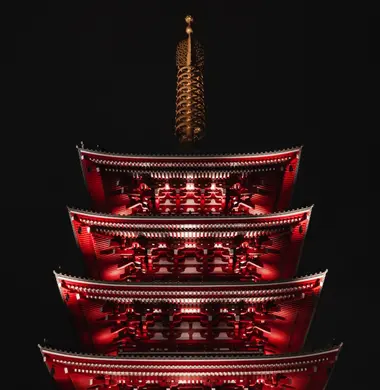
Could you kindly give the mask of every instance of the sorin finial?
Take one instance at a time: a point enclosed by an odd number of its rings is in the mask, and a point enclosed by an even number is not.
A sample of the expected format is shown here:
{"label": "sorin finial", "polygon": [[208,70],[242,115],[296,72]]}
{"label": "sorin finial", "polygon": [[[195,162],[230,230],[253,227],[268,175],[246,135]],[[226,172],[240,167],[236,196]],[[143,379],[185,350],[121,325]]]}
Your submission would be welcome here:
{"label": "sorin finial", "polygon": [[199,140],[204,136],[205,124],[205,110],[204,93],[203,76],[204,54],[202,45],[192,37],[193,31],[191,25],[194,21],[192,16],[188,15],[184,18],[187,24],[186,28],[187,38],[179,42],[177,46],[176,60],[177,66],[177,88],[176,111],[176,133],[181,143],[195,142]]}
{"label": "sorin finial", "polygon": [[186,23],[188,24],[186,28],[186,33],[190,35],[193,31],[191,27],[191,24],[194,20],[192,16],[188,15],[185,18]]}

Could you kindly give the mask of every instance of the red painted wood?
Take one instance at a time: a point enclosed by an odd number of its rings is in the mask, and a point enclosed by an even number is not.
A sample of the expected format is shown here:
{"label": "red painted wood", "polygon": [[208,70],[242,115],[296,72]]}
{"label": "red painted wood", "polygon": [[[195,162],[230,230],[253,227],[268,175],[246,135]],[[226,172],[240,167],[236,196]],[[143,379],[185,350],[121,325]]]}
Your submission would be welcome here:
{"label": "red painted wood", "polygon": [[[76,320],[77,326],[87,350],[105,354],[115,352],[121,344],[125,350],[145,349],[196,350],[201,347],[211,351],[216,350],[244,350],[261,351],[267,354],[295,352],[302,348],[325,277],[325,273],[288,281],[265,283],[209,283],[187,284],[109,283],[75,278],[64,275],[56,274],[57,281],[63,300]],[[176,334],[169,334],[171,321]],[[148,334],[141,333],[142,329],[146,324]],[[212,305],[217,305],[218,309],[213,312]],[[213,333],[207,333],[209,325]],[[234,333],[234,325],[239,332]],[[172,305],[171,309],[166,308],[168,304]]]}
{"label": "red painted wood", "polygon": [[[278,152],[248,155],[202,156],[195,157],[183,156],[135,156],[121,155],[78,149],[86,183],[95,208],[100,211],[123,215],[136,214],[159,214],[164,215],[181,214],[185,215],[190,212],[194,215],[213,214],[251,214],[268,213],[288,209],[298,167],[301,148],[296,148]],[[241,184],[243,196],[233,188]],[[186,188],[188,183],[195,186],[195,190]],[[216,186],[217,191],[211,190],[211,186]],[[223,189],[223,193],[218,193],[218,189]]]}
{"label": "red painted wood", "polygon": [[[311,208],[269,215],[237,217],[162,217],[125,217],[70,210],[74,234],[82,251],[91,277],[111,281],[134,280],[151,281],[155,279],[180,280],[243,280],[266,281],[290,278],[295,275],[311,213]],[[233,263],[231,267],[227,265]]]}

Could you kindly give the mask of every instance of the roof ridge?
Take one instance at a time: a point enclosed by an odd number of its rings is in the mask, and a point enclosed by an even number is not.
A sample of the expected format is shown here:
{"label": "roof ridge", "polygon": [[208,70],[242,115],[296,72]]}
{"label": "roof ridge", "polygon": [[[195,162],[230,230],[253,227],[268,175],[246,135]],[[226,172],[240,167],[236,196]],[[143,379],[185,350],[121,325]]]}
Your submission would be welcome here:
{"label": "roof ridge", "polygon": [[[247,355],[243,354],[243,356],[247,356],[262,360],[277,358],[296,357],[302,357],[306,355],[312,355],[320,353],[337,351],[339,353],[344,343],[338,343],[340,344],[322,348],[316,349],[310,352],[304,351],[291,353],[271,355],[262,355],[258,356],[257,354]],[[113,356],[98,354],[94,354],[78,352],[68,351],[66,350],[48,347],[37,344],[38,348],[39,348],[41,353],[43,353],[43,351],[55,353],[61,353],[79,357],[87,357],[92,358],[96,357],[103,358],[116,361],[126,359],[126,357],[120,356]],[[162,357],[170,357],[171,352],[154,355],[152,353],[136,352],[131,352],[129,356],[149,356],[149,353],[153,356]],[[221,352],[219,356],[224,354],[227,358],[229,354],[230,355],[239,356],[240,351],[235,354],[231,351],[226,352]],[[198,356],[208,356],[203,352],[197,352]],[[186,358],[186,354],[181,352],[180,358]]]}
{"label": "roof ridge", "polygon": [[122,218],[126,220],[135,218],[150,219],[180,219],[189,220],[197,218],[198,219],[235,219],[243,219],[247,218],[250,219],[254,219],[260,217],[266,217],[279,216],[289,214],[296,212],[311,212],[315,204],[311,204],[313,205],[308,206],[290,209],[283,211],[278,211],[271,213],[262,213],[253,215],[249,214],[245,215],[223,215],[219,216],[211,215],[204,215],[200,216],[194,215],[188,216],[190,215],[169,215],[171,216],[163,215],[123,215],[100,212],[94,210],[77,208],[76,207],[66,206],[69,212],[75,212],[86,213],[100,216]]}
{"label": "roof ridge", "polygon": [[299,152],[303,147],[303,145],[285,148],[276,150],[271,150],[262,152],[248,153],[250,152],[240,153],[214,153],[206,154],[208,153],[200,154],[162,154],[158,153],[154,154],[147,154],[143,153],[141,154],[137,153],[133,154],[122,153],[112,152],[106,152],[96,149],[86,148],[82,146],[76,145],[78,151],[98,153],[111,156],[130,157],[193,157],[223,157],[246,156],[262,156],[266,154],[280,153],[285,152],[292,152],[290,151]]}
{"label": "roof ridge", "polygon": [[[253,288],[255,286],[287,283],[301,280],[319,276],[325,278],[328,272],[328,268],[324,271],[322,271],[294,277],[294,278],[263,282],[249,282],[251,281],[243,282],[239,281],[235,282],[231,282],[231,284],[252,284]],[[58,272],[53,270],[55,277],[69,278],[73,280],[81,281],[86,282],[110,284],[117,286],[131,286],[135,285],[146,284],[146,282],[128,282],[108,281],[98,280],[90,278],[78,276],[73,276],[69,274],[65,273]],[[149,282],[149,285],[160,285],[164,286],[173,285],[181,285],[185,286],[188,285],[197,284],[197,282]],[[211,286],[215,284],[227,284],[228,282],[217,283],[217,282],[208,284],[204,282],[199,282],[200,286]]]}

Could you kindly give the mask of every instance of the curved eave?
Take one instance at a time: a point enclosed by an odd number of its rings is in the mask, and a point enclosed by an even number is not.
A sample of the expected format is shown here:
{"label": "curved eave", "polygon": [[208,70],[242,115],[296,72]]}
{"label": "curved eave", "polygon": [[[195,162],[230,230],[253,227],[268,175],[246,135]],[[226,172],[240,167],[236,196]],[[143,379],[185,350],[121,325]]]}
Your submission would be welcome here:
{"label": "curved eave", "polygon": [[158,282],[148,285],[143,283],[129,282],[108,282],[91,279],[72,276],[54,271],[53,272],[56,278],[57,282],[62,281],[82,284],[89,288],[92,288],[97,286],[106,287],[122,288],[123,287],[134,287],[142,289],[156,287],[162,287],[166,289],[177,289],[197,287],[212,288],[224,288],[229,286],[233,287],[242,288],[252,287],[256,290],[261,289],[275,289],[276,287],[285,288],[288,286],[296,286],[306,282],[315,282],[319,281],[322,286],[326,277],[328,270],[317,273],[286,280],[277,281],[252,283],[242,282],[226,282],[222,283],[214,282],[204,282],[196,283],[182,282],[180,283]]}
{"label": "curved eave", "polygon": [[62,358],[73,359],[79,359],[96,361],[109,362],[109,364],[134,362],[142,358],[144,362],[149,361],[157,362],[157,360],[166,365],[171,361],[175,364],[177,362],[192,362],[197,361],[201,362],[218,361],[224,362],[229,361],[249,360],[254,364],[267,363],[271,365],[278,360],[281,365],[286,361],[290,362],[302,359],[307,364],[307,359],[314,359],[323,356],[337,357],[344,343],[340,343],[339,345],[324,349],[308,353],[299,353],[279,355],[270,355],[258,356],[250,354],[245,354],[240,352],[234,353],[222,353],[211,356],[207,353],[195,353],[197,354],[183,353],[179,354],[173,353],[167,353],[163,354],[159,353],[129,353],[127,357],[98,355],[94,354],[88,354],[71,352],[45,347],[38,345],[42,355],[47,354]]}
{"label": "curved eave", "polygon": [[149,155],[147,154],[125,154],[99,151],[86,148],[77,147],[80,155],[97,158],[101,158],[124,161],[133,160],[138,162],[144,160],[144,162],[152,161],[153,162],[163,162],[167,161],[174,162],[193,162],[213,160],[220,160],[220,162],[227,162],[244,159],[245,160],[260,160],[270,158],[283,158],[298,154],[301,152],[302,146],[274,151],[270,151],[258,153],[248,153],[226,154],[182,154],[184,155],[176,154]]}
{"label": "curved eave", "polygon": [[208,215],[200,217],[184,216],[127,216],[108,214],[68,207],[68,211],[70,215],[75,215],[83,217],[106,220],[116,220],[130,223],[155,222],[190,224],[198,222],[226,222],[230,223],[235,220],[239,223],[245,222],[252,223],[257,223],[276,220],[280,221],[287,218],[301,217],[304,213],[310,216],[313,206],[311,206],[285,211],[277,212],[270,214],[227,216],[212,216]]}

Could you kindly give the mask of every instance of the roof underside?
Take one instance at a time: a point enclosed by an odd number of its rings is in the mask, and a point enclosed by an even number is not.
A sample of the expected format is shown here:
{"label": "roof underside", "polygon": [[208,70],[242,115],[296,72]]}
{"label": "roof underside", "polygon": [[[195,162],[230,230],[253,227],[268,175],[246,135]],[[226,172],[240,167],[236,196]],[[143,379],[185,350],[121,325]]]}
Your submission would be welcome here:
{"label": "roof underside", "polygon": [[[192,217],[120,216],[69,209],[74,235],[88,265],[91,277],[108,281],[132,278],[145,281],[179,276],[181,281],[194,280],[203,275],[204,281],[222,276],[233,279],[240,277],[265,281],[290,278],[294,277],[308,226],[312,207],[266,215],[250,216]],[[260,257],[259,262],[253,263],[252,256],[256,258]],[[204,256],[208,258],[207,263],[203,262]]]}
{"label": "roof underside", "polygon": [[63,300],[76,320],[84,346],[93,348],[97,352],[111,354],[121,348],[128,350],[149,350],[173,348],[171,343],[174,339],[177,350],[197,350],[202,344],[202,349],[210,350],[261,350],[266,354],[281,353],[298,351],[303,345],[326,274],[322,273],[285,282],[257,283],[200,284],[176,283],[139,284],[135,283],[108,283],[84,280],[56,274],[57,282]]}
{"label": "roof underside", "polygon": [[253,154],[217,155],[136,155],[109,153],[78,148],[84,179],[94,207],[99,210],[116,214],[191,214],[227,214],[253,214],[268,213],[289,208],[292,193],[298,170],[301,152],[301,147],[281,151]]}

